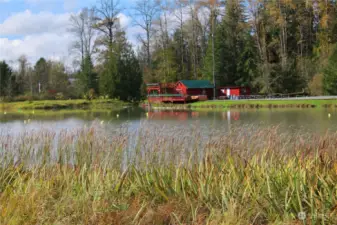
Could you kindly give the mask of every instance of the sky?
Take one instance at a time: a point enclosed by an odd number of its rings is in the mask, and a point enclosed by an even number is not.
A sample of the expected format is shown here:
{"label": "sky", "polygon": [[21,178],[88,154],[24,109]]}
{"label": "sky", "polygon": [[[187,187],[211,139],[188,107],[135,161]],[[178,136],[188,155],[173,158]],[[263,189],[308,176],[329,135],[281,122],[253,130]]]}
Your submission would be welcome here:
{"label": "sky", "polygon": [[[84,7],[89,7],[94,6],[97,0],[0,0],[0,60],[5,60],[10,64],[15,64],[21,55],[26,55],[30,63],[33,64],[41,57],[54,60],[59,60],[68,63],[71,57],[69,48],[73,39],[72,34],[66,31],[69,27],[69,18],[72,14],[76,14]],[[132,21],[129,6],[133,0],[120,0],[121,7],[123,10],[120,15],[121,26],[126,30],[128,39],[131,43],[136,44],[136,37],[140,30],[132,25]]]}

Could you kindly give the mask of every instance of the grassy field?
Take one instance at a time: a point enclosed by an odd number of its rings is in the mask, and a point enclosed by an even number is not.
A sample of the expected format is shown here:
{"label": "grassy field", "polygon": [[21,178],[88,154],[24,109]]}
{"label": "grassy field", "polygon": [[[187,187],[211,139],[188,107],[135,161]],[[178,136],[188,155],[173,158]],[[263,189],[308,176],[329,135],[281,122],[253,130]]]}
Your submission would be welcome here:
{"label": "grassy field", "polygon": [[[186,104],[151,104],[152,107],[166,109],[192,109],[196,110],[205,109],[212,109],[212,110],[228,108],[248,108],[252,109],[259,108],[329,108],[333,108],[337,107],[337,100],[217,100],[215,101],[203,101]],[[142,104],[146,106],[148,104],[146,101]]]}
{"label": "grassy field", "polygon": [[332,107],[337,107],[337,100],[242,100],[238,101],[226,100],[221,101],[212,101],[198,102],[190,104],[189,107],[194,108],[306,108],[325,107],[323,108]]}
{"label": "grassy field", "polygon": [[[128,133],[123,127],[109,134],[104,133],[99,124],[74,131],[64,131],[57,135],[50,130],[27,132],[17,136],[8,136],[5,131],[0,132],[1,164],[0,171],[0,224],[150,224],[285,224],[337,224],[337,172],[336,133],[327,133],[323,136],[306,133],[286,134],[273,127],[258,130],[254,127],[233,128],[228,134],[214,132],[205,142],[202,134],[196,130],[178,130],[159,127],[142,127],[139,133]],[[132,148],[128,143],[133,140]]]}
{"label": "grassy field", "polygon": [[18,102],[0,103],[0,111],[14,111],[19,112],[23,110],[53,110],[58,109],[56,110],[65,109],[112,109],[121,108],[129,104],[118,100],[91,100],[93,101],[85,100],[41,100],[39,101],[28,101]]}

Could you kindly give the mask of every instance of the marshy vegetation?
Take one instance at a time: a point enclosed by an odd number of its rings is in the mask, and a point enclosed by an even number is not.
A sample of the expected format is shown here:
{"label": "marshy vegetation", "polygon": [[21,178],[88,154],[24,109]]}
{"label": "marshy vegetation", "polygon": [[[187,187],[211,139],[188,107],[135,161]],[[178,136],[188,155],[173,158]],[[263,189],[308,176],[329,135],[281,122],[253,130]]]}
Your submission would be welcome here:
{"label": "marshy vegetation", "polygon": [[92,126],[70,131],[55,132],[49,130],[27,131],[18,135],[3,131],[0,134],[1,163],[0,174],[0,224],[7,224],[247,224],[337,224],[337,218],[337,155],[335,151],[337,144],[337,133],[328,132],[324,135],[303,132],[285,133],[275,127],[260,129],[254,126],[234,127],[229,131],[216,130],[202,133],[197,125],[191,131],[144,124],[140,129],[131,131],[123,126],[108,133],[103,129],[104,124],[97,124]]}

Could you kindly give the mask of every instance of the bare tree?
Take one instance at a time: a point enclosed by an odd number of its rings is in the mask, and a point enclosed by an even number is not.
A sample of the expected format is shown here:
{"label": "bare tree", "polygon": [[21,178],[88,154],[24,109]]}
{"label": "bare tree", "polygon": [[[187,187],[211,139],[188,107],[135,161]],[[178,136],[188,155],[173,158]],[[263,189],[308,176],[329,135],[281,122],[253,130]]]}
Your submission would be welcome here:
{"label": "bare tree", "polygon": [[146,57],[147,65],[150,69],[151,67],[151,47],[150,42],[154,32],[152,25],[158,14],[159,8],[160,10],[159,3],[159,2],[155,0],[139,0],[135,2],[134,13],[134,18],[135,24],[143,29],[146,34],[145,40],[143,37],[139,36],[141,43],[145,46],[146,50]]}
{"label": "bare tree", "polygon": [[106,39],[107,39],[107,44],[110,52],[111,51],[112,51],[116,27],[118,23],[118,15],[121,11],[120,5],[118,0],[100,0],[98,7],[95,7],[95,23],[94,28],[98,30],[104,34]]}
{"label": "bare tree", "polygon": [[88,56],[91,58],[95,48],[95,44],[94,39],[96,34],[95,33],[94,27],[95,23],[94,10],[92,9],[85,8],[77,15],[72,15],[70,19],[71,25],[70,29],[68,30],[74,35],[76,39],[73,43],[71,47],[71,49],[79,53],[81,58],[81,65],[82,65],[85,57]]}
{"label": "bare tree", "polygon": [[25,55],[21,55],[18,60],[19,66],[19,71],[20,83],[22,90],[21,89],[22,94],[25,90],[24,86],[25,87],[30,90],[32,96],[33,94],[33,73],[32,68],[31,68],[27,58]]}

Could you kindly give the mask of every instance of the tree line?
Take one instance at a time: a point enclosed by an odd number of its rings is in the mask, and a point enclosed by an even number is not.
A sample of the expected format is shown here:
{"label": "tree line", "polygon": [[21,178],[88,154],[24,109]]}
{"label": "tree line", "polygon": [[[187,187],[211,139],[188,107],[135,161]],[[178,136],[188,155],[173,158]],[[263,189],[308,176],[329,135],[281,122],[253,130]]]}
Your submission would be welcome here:
{"label": "tree line", "polygon": [[[145,93],[145,84],[155,82],[173,82],[183,79],[205,79],[215,82],[215,86],[250,86],[255,93],[265,94],[276,93],[295,93],[302,92],[314,95],[337,94],[337,52],[335,47],[337,40],[337,5],[335,0],[224,0],[137,0],[127,9],[123,9],[117,0],[100,0],[93,8],[85,8],[78,14],[71,16],[69,31],[74,35],[71,50],[74,59],[72,72],[67,71],[62,63],[42,58],[31,67],[24,56],[18,60],[18,69],[14,70],[5,62],[0,62],[0,95],[13,97],[23,95],[28,96],[81,97],[92,98],[96,96],[126,100],[139,100]],[[137,26],[141,31],[137,37],[138,45],[134,46],[126,39],[126,32],[121,26],[119,18],[122,11],[131,12],[133,19],[133,26]]]}

